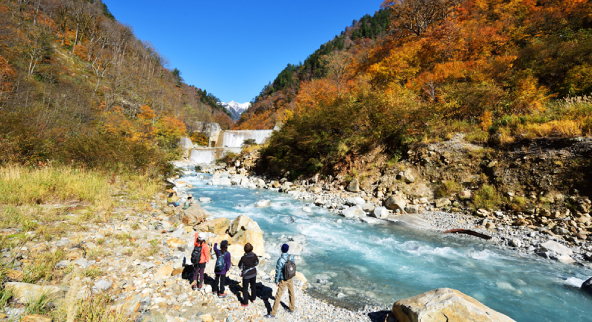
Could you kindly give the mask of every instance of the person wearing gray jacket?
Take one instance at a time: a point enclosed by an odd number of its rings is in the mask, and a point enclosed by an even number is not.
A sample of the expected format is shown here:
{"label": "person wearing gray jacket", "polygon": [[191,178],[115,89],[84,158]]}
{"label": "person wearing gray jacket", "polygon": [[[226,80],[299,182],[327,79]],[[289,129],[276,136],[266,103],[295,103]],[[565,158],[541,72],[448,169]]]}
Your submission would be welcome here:
{"label": "person wearing gray jacket", "polygon": [[283,272],[284,266],[288,260],[288,259],[294,262],[294,256],[289,254],[288,255],[289,245],[283,244],[281,248],[282,254],[277,262],[276,269],[276,276],[275,278],[277,287],[278,287],[275,297],[275,301],[272,310],[269,314],[264,317],[269,318],[274,318],[277,313],[284,290],[287,286],[288,290],[290,303],[289,308],[289,313],[293,313],[295,309],[295,296],[293,278],[286,280],[284,279]]}

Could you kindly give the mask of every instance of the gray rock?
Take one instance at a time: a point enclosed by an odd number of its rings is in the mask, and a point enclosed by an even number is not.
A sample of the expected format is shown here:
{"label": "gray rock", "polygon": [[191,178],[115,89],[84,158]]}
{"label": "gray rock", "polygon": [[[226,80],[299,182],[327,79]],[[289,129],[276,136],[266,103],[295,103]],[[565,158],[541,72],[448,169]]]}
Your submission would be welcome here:
{"label": "gray rock", "polygon": [[98,293],[106,291],[110,289],[112,285],[112,282],[102,279],[100,279],[93,285],[92,290],[94,293]]}
{"label": "gray rock", "polygon": [[201,197],[198,199],[200,203],[208,203],[212,201],[212,199],[208,197]]}
{"label": "gray rock", "polygon": [[405,211],[410,214],[418,214],[419,212],[419,206],[417,205],[410,205],[405,207]]}
{"label": "gray rock", "polygon": [[359,183],[357,179],[354,178],[348,185],[347,188],[348,191],[353,192],[358,192],[360,191],[359,187]]}
{"label": "gray rock", "polygon": [[138,264],[146,269],[149,269],[153,267],[156,267],[154,266],[156,265],[151,262],[140,262],[142,263]]}
{"label": "gray rock", "polygon": [[401,194],[397,194],[397,195],[390,196],[385,202],[385,206],[389,209],[394,210],[399,210],[404,211],[404,209],[406,205],[406,201],[402,195]]}
{"label": "gray rock", "polygon": [[510,245],[513,247],[520,247],[522,246],[522,242],[517,238],[515,238],[510,240]]}
{"label": "gray rock", "polygon": [[565,228],[557,226],[556,225],[553,229],[553,231],[555,234],[562,235],[568,235],[570,231]]}
{"label": "gray rock", "polygon": [[592,277],[586,281],[582,284],[581,289],[585,291],[589,294],[592,295]]}
{"label": "gray rock", "polygon": [[174,238],[178,238],[182,236],[185,232],[186,231],[182,228],[184,227],[179,227],[179,228],[172,233],[171,232],[171,237]]}
{"label": "gray rock", "polygon": [[269,200],[260,200],[255,203],[255,207],[260,208],[269,207],[271,205],[271,201]]}
{"label": "gray rock", "polygon": [[415,182],[416,180],[411,170],[409,169],[408,169],[401,173],[402,180],[404,181],[404,182],[409,184]]}
{"label": "gray rock", "polygon": [[363,210],[368,213],[372,213],[375,209],[375,208],[374,204],[370,203],[366,203],[362,205],[362,210]]}
{"label": "gray rock", "polygon": [[61,260],[63,261],[58,262],[55,267],[56,269],[60,269],[68,267],[70,265],[70,261],[66,260]]}
{"label": "gray rock", "polygon": [[312,209],[309,207],[303,207],[302,210],[306,213],[312,213]]}
{"label": "gray rock", "polygon": [[285,216],[283,217],[282,217],[281,221],[286,224],[290,224],[295,222],[295,221],[294,217],[290,216]]}
{"label": "gray rock", "polygon": [[360,208],[358,206],[354,206],[343,210],[341,213],[342,216],[347,218],[362,217],[366,216],[365,212]]}
{"label": "gray rock", "polygon": [[289,236],[287,237],[288,241],[294,241],[303,245],[307,243],[306,236],[304,235],[295,235],[293,236]]}
{"label": "gray rock", "polygon": [[381,219],[387,218],[389,214],[388,210],[384,207],[378,207],[374,209],[374,210],[371,214],[373,217]]}
{"label": "gray rock", "polygon": [[63,238],[58,241],[57,241],[55,245],[58,247],[64,247],[70,244],[70,242],[67,238]]}
{"label": "gray rock", "polygon": [[50,285],[44,286],[26,283],[16,282],[9,282],[4,285],[5,289],[10,290],[17,301],[21,303],[26,304],[34,302],[38,299],[43,295],[47,295],[51,298],[64,298],[67,288],[56,286]]}
{"label": "gray rock", "polygon": [[462,190],[458,195],[458,197],[462,200],[467,200],[471,198],[472,194],[470,190]]}
{"label": "gray rock", "polygon": [[376,218],[368,217],[359,217],[360,220],[365,223],[370,224],[380,224],[385,223],[381,220]]}
{"label": "gray rock", "polygon": [[299,256],[302,254],[303,250],[303,245],[299,243],[296,241],[287,241],[289,242],[285,243],[289,245],[289,253],[295,256]]}
{"label": "gray rock", "polygon": [[438,208],[442,208],[451,205],[451,201],[447,198],[440,198],[435,201],[435,206]]}
{"label": "gray rock", "polygon": [[554,241],[548,241],[542,244],[541,244],[539,248],[539,252],[553,252],[558,254],[559,255],[566,255],[568,256],[573,254],[573,251],[567,247],[558,243]]}
{"label": "gray rock", "polygon": [[80,267],[81,268],[87,268],[92,264],[89,261],[83,258],[81,258],[74,261],[73,264]]}

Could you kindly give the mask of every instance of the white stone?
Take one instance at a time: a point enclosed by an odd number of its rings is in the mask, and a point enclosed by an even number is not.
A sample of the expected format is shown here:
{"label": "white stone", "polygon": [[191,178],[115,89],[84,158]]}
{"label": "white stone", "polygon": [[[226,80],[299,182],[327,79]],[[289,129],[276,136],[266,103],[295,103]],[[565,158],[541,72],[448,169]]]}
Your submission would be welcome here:
{"label": "white stone", "polygon": [[269,200],[260,200],[255,203],[255,207],[260,208],[269,207],[271,205],[271,201]]}
{"label": "white stone", "polygon": [[382,219],[387,218],[389,214],[388,209],[384,207],[378,207],[374,209],[374,211],[370,214],[374,217]]}
{"label": "white stone", "polygon": [[355,207],[352,207],[342,210],[341,215],[347,218],[362,217],[366,216],[365,212],[359,207],[357,206],[353,206]]}

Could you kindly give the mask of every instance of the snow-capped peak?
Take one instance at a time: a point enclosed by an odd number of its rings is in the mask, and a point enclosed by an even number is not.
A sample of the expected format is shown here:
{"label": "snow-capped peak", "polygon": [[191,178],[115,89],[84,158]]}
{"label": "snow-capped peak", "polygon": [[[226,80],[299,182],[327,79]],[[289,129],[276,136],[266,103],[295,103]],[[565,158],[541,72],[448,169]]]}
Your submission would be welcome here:
{"label": "snow-capped peak", "polygon": [[238,120],[239,119],[241,114],[245,111],[251,106],[250,102],[243,103],[239,103],[232,100],[232,101],[228,103],[222,102],[219,104],[225,107],[231,114],[234,120]]}

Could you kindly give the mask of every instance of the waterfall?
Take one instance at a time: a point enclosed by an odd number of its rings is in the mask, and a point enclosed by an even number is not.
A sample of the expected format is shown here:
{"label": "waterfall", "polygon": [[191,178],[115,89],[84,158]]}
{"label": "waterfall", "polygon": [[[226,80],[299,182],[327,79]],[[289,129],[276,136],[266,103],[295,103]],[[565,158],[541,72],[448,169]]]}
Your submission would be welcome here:
{"label": "waterfall", "polygon": [[273,130],[237,130],[235,131],[225,131],[223,135],[223,146],[233,148],[241,147],[244,141],[250,139],[254,139],[257,144],[262,144],[270,137]]}

